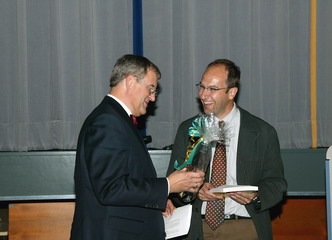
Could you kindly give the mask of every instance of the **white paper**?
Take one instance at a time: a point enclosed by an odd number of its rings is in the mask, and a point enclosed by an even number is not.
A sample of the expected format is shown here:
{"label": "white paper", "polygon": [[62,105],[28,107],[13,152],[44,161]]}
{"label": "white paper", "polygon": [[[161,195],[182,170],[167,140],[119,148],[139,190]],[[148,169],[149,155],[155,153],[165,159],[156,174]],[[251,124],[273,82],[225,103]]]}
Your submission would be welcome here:
{"label": "white paper", "polygon": [[165,228],[166,234],[166,239],[168,239],[188,234],[190,226],[192,213],[192,206],[193,205],[189,204],[184,206],[176,208],[171,216],[168,217],[164,217]]}
{"label": "white paper", "polygon": [[257,186],[245,185],[222,185],[222,186],[215,188],[211,189],[210,191],[214,193],[226,193],[230,192],[253,191],[258,191],[258,187]]}

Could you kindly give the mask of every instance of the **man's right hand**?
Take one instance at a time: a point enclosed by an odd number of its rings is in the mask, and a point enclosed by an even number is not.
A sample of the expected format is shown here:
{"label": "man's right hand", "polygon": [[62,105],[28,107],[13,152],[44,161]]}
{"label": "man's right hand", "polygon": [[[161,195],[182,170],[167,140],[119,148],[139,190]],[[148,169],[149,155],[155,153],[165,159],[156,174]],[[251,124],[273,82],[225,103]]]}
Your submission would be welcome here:
{"label": "man's right hand", "polygon": [[196,172],[191,171],[187,171],[186,167],[180,171],[177,170],[169,175],[168,178],[170,185],[170,193],[181,192],[185,191],[190,192],[197,192],[203,183],[205,174],[203,171],[199,170],[195,171]]}
{"label": "man's right hand", "polygon": [[220,199],[224,197],[215,194],[210,191],[213,187],[210,183],[206,182],[205,182],[199,191],[198,196],[200,200],[205,201],[215,201]]}

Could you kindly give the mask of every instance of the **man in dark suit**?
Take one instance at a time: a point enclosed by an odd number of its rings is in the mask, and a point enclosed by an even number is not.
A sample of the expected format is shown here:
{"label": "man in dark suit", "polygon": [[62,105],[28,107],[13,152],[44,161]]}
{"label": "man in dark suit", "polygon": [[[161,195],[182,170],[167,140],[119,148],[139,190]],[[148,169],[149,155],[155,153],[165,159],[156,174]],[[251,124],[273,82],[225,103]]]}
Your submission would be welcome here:
{"label": "man in dark suit", "polygon": [[[272,238],[272,230],[269,209],[282,200],[287,184],[284,176],[278,136],[274,128],[267,123],[236,105],[235,98],[238,91],[240,78],[240,69],[233,62],[226,59],[218,59],[208,65],[198,86],[199,96],[205,113],[213,113],[219,121],[224,121],[226,136],[226,154],[227,170],[226,185],[254,185],[259,187],[259,192],[238,192],[228,193],[224,203],[225,220],[221,221],[221,225],[215,229],[208,222],[206,218],[206,211],[209,203],[213,201],[221,201],[223,197],[216,195],[209,191],[214,186],[209,182],[214,161],[212,155],[210,164],[206,176],[206,180],[193,203],[193,214],[191,228],[189,234],[185,239],[195,240],[202,239],[206,240],[215,239],[262,239],[267,240]],[[185,121],[179,126],[173,147],[168,173],[172,173],[175,159],[181,165],[186,157],[186,151],[188,144],[188,130],[195,117]],[[179,203],[176,194],[172,201]],[[213,215],[221,215],[221,212],[217,212]]]}
{"label": "man in dark suit", "polygon": [[132,120],[130,115],[139,116],[146,113],[146,109],[150,101],[155,101],[156,96],[157,82],[160,77],[159,68],[143,56],[124,55],[115,64],[110,81],[110,92],[85,120],[79,135],[76,157],[75,174],[76,207],[72,226],[71,235],[72,240],[84,239],[113,240],[158,240],[165,239],[165,233],[162,210],[165,216],[172,211],[170,202],[166,201],[169,193],[183,191],[196,192],[203,182],[205,173],[201,172],[194,173],[183,171],[178,171],[166,178],[157,178],[154,166],[142,139]]}

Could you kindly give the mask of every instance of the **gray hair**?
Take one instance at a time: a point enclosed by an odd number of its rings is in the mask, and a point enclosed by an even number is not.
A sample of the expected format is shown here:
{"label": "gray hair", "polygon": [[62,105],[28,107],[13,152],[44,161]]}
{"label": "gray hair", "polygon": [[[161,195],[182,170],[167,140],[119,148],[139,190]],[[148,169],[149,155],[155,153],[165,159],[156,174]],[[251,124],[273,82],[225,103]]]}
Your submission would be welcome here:
{"label": "gray hair", "polygon": [[119,58],[114,66],[110,80],[110,87],[114,87],[115,86],[125,78],[130,75],[135,75],[133,76],[137,77],[137,81],[141,81],[145,76],[146,75],[148,70],[150,70],[154,71],[157,75],[158,79],[162,78],[161,77],[161,74],[158,67],[153,63],[145,57],[136,55],[127,54]]}

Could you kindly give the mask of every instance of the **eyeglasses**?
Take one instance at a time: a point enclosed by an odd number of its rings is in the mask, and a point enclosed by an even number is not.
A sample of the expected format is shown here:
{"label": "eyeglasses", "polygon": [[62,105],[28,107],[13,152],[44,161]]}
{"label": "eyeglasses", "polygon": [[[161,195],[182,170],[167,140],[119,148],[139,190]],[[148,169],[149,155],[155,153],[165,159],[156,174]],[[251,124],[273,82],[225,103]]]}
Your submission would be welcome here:
{"label": "eyeglasses", "polygon": [[200,83],[197,83],[196,86],[198,90],[198,91],[202,91],[205,90],[210,93],[214,93],[215,92],[223,89],[227,89],[228,87],[219,88],[213,87],[206,87]]}
{"label": "eyeglasses", "polygon": [[158,92],[158,90],[152,85],[147,84],[146,82],[142,80],[141,82],[147,87],[149,88],[149,95],[152,96],[152,95],[157,96]]}

